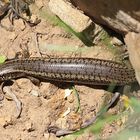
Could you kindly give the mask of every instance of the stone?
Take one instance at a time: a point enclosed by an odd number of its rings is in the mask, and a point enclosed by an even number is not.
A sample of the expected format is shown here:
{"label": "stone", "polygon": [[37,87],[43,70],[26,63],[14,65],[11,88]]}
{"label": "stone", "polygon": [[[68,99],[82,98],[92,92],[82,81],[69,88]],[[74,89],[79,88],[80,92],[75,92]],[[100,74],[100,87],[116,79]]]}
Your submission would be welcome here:
{"label": "stone", "polygon": [[87,28],[87,27],[91,25],[92,22],[90,18],[82,13],[82,12],[72,7],[72,5],[65,0],[50,0],[49,5],[50,10],[55,14],[63,21],[68,25],[74,30],[77,32],[81,32]]}
{"label": "stone", "polygon": [[26,122],[28,123],[25,123],[25,130],[27,130],[29,132],[36,130],[35,129],[33,125],[34,124],[30,122]]}
{"label": "stone", "polygon": [[114,0],[116,1],[108,0],[71,0],[72,3],[76,6],[80,8],[87,15],[93,18],[95,22],[97,22],[103,25],[105,25],[121,34],[126,34],[130,31],[136,32],[139,33],[140,31],[140,0],[132,0],[134,1],[126,0],[121,1],[119,0]]}
{"label": "stone", "polygon": [[[51,11],[56,15],[65,23],[72,28],[75,32],[79,33],[83,33],[78,36],[84,41],[86,45],[90,46],[94,44],[98,44],[98,43],[102,38],[102,36],[106,33],[104,29],[99,25],[95,24],[92,20],[81,11],[74,7],[69,1],[70,0],[50,0],[49,5]],[[87,42],[88,40],[88,44]]]}
{"label": "stone", "polygon": [[123,44],[123,42],[119,39],[115,37],[113,37],[110,43],[113,45],[120,46],[124,45]]}
{"label": "stone", "polygon": [[135,70],[136,74],[136,77],[140,85],[140,60],[139,62],[140,58],[140,32],[139,34],[130,32],[131,33],[128,33],[125,37],[125,42],[127,46],[130,60],[132,65]]}
{"label": "stone", "polygon": [[36,90],[32,89],[30,93],[31,94],[34,96],[39,97],[40,96],[40,92]]}
{"label": "stone", "polygon": [[50,134],[45,132],[44,134],[43,134],[46,140],[49,140]]}
{"label": "stone", "polygon": [[[33,87],[33,85],[31,81],[29,79],[25,78],[19,78],[21,79],[17,79],[16,82],[19,88],[25,90],[26,90],[27,93],[31,92]],[[28,86],[27,87],[27,85],[28,85]]]}

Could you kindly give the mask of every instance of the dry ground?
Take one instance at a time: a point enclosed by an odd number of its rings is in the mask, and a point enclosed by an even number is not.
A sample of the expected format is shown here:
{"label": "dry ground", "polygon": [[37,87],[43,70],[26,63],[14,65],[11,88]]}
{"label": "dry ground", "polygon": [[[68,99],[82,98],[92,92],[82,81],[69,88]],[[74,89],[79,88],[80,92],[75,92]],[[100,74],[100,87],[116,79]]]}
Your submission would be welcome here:
{"label": "dry ground", "polygon": [[[48,125],[56,125],[62,128],[68,128],[75,129],[80,127],[81,123],[93,116],[95,116],[100,109],[102,105],[109,101],[111,93],[108,93],[100,89],[96,89],[84,86],[76,86],[80,99],[80,107],[81,111],[76,112],[77,106],[77,98],[73,92],[66,98],[64,98],[65,94],[66,94],[65,89],[69,89],[71,85],[64,85],[63,89],[56,86],[47,82],[41,82],[40,86],[36,86],[29,80],[25,78],[22,78],[15,81],[13,85],[9,87],[12,91],[22,103],[22,111],[20,117],[18,118],[15,117],[17,112],[15,102],[11,100],[7,100],[6,98],[0,102],[0,136],[2,140],[9,140],[18,139],[26,140],[39,139],[43,140],[45,139],[49,140],[62,139],[62,137],[58,138],[53,134],[49,134],[47,131]],[[22,52],[28,48],[31,57],[37,56],[38,57],[48,57],[48,55],[52,56],[61,57],[90,57],[108,59],[112,59],[113,55],[103,44],[96,46],[88,48],[76,37],[65,31],[64,29],[52,24],[46,15],[42,12],[38,12],[40,8],[43,11],[49,12],[46,0],[36,0],[37,7],[35,6],[32,7],[32,12],[34,16],[41,18],[41,23],[34,27],[30,27],[29,25],[23,23],[22,19],[14,20],[14,31],[10,32],[0,27],[0,55],[6,55],[9,59],[14,58],[17,52]],[[107,124],[103,129],[100,135],[103,139],[108,136],[112,133],[118,131],[121,124],[112,123],[111,125]],[[95,139],[94,132],[87,131],[84,133],[79,135],[71,136],[66,136],[65,138],[80,140],[84,139],[87,140]],[[8,18],[2,21],[3,25],[10,26]],[[118,111],[115,108],[113,112],[114,114]]]}

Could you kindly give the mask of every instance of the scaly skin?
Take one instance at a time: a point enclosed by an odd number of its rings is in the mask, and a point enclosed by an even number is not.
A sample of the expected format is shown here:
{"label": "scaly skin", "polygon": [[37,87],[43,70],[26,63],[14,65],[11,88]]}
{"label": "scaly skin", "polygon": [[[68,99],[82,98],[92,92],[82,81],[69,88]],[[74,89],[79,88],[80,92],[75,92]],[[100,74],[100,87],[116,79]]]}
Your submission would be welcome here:
{"label": "scaly skin", "polygon": [[43,79],[50,81],[70,82],[78,84],[101,85],[108,85],[112,83],[118,85],[123,85],[131,83],[135,81],[136,81],[135,74],[134,70],[120,63],[115,62],[113,61],[97,59],[89,58],[35,58],[37,57],[33,58],[17,59],[8,61],[0,66],[0,82],[2,82],[6,80],[11,79],[23,77],[30,76]]}

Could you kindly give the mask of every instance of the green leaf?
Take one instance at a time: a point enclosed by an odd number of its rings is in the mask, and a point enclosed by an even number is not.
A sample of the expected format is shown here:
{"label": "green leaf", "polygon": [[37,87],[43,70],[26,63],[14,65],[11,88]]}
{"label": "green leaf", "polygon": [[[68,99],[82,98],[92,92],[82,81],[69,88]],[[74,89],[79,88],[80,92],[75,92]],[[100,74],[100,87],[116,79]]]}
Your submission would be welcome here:
{"label": "green leaf", "polygon": [[0,56],[0,64],[4,63],[6,59],[6,56],[2,55],[4,56]]}

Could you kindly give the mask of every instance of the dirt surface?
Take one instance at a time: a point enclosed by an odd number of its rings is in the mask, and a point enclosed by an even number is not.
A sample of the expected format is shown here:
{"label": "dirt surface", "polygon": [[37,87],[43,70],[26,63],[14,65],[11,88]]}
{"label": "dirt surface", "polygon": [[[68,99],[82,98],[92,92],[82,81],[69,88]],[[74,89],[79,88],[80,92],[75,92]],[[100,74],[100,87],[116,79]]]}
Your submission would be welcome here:
{"label": "dirt surface", "polygon": [[[80,100],[80,111],[76,112],[78,105],[78,99],[74,92],[69,91],[70,85],[60,85],[64,88],[59,88],[56,86],[47,82],[41,82],[39,86],[34,85],[30,80],[25,78],[20,78],[22,79],[15,80],[12,86],[8,87],[14,94],[22,104],[22,111],[19,117],[17,119],[17,113],[18,113],[15,102],[10,99],[4,98],[4,100],[0,102],[0,136],[2,140],[11,140],[15,139],[30,140],[34,139],[41,140],[56,140],[63,139],[63,137],[58,138],[53,134],[49,134],[47,130],[48,126],[53,125],[57,126],[61,128],[68,128],[72,130],[79,129],[82,123],[96,115],[103,105],[107,104],[111,98],[112,94],[100,89],[92,88],[84,86],[76,86],[76,89],[78,92]],[[41,23],[34,27],[31,27],[25,23],[20,19],[14,20],[14,24],[12,32],[6,30],[0,27],[0,54],[7,56],[8,59],[14,58],[17,52],[24,52],[28,49],[30,57],[48,57],[48,55],[52,57],[90,57],[108,59],[112,59],[114,55],[104,44],[92,47],[86,47],[82,41],[70,33],[66,31],[62,28],[53,24],[44,13],[44,10],[50,14],[46,0],[38,0],[35,5],[32,6],[31,11],[34,17],[37,17],[41,19]],[[112,134],[117,132],[120,128],[120,124],[114,123],[104,127],[100,136],[104,139]],[[79,135],[64,136],[64,138],[79,140],[85,139],[86,140],[90,140],[95,138],[94,132],[87,131]],[[10,28],[11,24],[8,19],[8,18],[2,19],[2,24],[7,25],[5,26]],[[114,114],[118,112],[116,108],[110,112]],[[70,92],[69,96],[65,97],[67,93],[67,91]]]}

